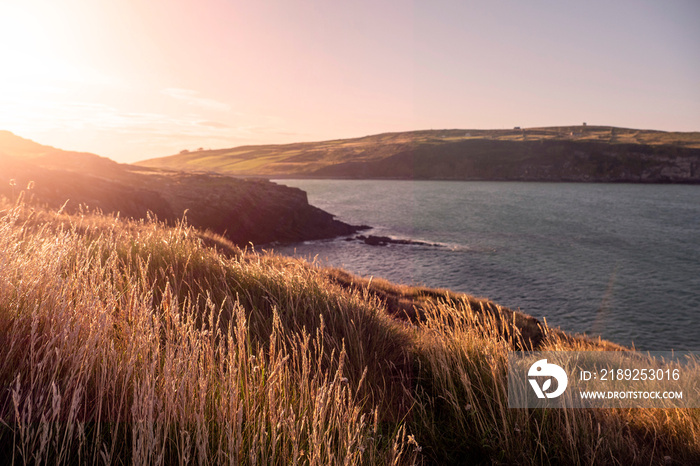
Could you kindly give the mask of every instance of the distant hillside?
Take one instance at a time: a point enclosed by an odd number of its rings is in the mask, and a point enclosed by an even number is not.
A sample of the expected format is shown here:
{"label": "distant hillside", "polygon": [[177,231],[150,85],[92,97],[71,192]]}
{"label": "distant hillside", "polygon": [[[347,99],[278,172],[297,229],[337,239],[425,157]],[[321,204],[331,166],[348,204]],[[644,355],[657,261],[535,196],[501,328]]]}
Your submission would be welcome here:
{"label": "distant hillside", "polygon": [[136,165],[194,171],[214,172],[243,176],[331,178],[367,178],[553,181],[599,181],[700,183],[700,133],[667,132],[596,126],[569,126],[504,130],[435,130],[380,134],[363,138],[279,145],[241,146],[236,148],[189,152],[185,151],[172,156],[141,161]]}
{"label": "distant hillside", "polygon": [[25,200],[55,208],[63,207],[68,212],[77,212],[82,205],[90,209],[97,208],[106,213],[119,212],[123,217],[146,218],[151,212],[160,219],[173,223],[182,218],[186,211],[189,223],[201,229],[209,229],[226,237],[237,244],[281,242],[293,242],[352,234],[357,228],[335,220],[332,215],[308,204],[306,192],[259,179],[245,180],[214,174],[206,175],[138,167],[117,163],[109,159],[92,154],[65,151],[33,142],[6,132],[0,132],[0,195],[14,201],[22,194]]}

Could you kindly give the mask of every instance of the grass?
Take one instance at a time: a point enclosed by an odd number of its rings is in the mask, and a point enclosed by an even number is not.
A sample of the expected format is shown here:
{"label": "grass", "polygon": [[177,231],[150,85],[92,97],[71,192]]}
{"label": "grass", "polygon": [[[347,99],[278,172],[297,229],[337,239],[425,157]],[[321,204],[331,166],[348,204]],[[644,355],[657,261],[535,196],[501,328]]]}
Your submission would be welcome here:
{"label": "grass", "polygon": [[[456,171],[448,165],[456,162],[449,156],[455,149],[460,153],[458,160],[502,148],[496,152],[511,165],[519,160],[518,152],[531,156],[525,145],[497,146],[495,142],[532,142],[536,141],[566,143],[576,142],[608,144],[607,152],[626,154],[632,149],[619,146],[630,145],[640,154],[666,153],[675,156],[681,149],[700,149],[700,132],[670,132],[602,126],[575,126],[488,130],[450,129],[413,131],[381,134],[349,139],[274,145],[243,146],[226,149],[196,151],[137,162],[137,165],[184,170],[216,171],[221,173],[242,176],[320,177],[403,178],[406,174],[389,169],[376,172],[377,167],[370,167],[359,175],[343,164],[376,164],[408,151],[419,150],[423,157],[430,155],[428,163],[448,166],[445,170],[432,171],[420,170],[411,175],[421,179],[483,178],[485,174],[471,171],[464,167]],[[592,150],[588,145],[579,145],[568,152]],[[588,167],[582,166],[583,173],[587,173]],[[485,177],[498,178],[497,173]],[[569,162],[577,163],[575,158]]]}
{"label": "grass", "polygon": [[337,270],[320,269],[299,260],[239,249],[221,237],[182,225],[171,229],[153,220],[137,222],[93,214],[71,216],[8,203],[0,212],[0,457],[13,464],[75,463],[138,464],[439,464],[451,463],[558,464],[687,464],[700,462],[697,410],[547,410],[507,409],[506,364],[508,351],[517,348],[551,350],[609,349],[615,346],[540,326],[539,339],[525,338],[530,321],[490,302],[442,290],[402,287],[378,280],[368,281]]}

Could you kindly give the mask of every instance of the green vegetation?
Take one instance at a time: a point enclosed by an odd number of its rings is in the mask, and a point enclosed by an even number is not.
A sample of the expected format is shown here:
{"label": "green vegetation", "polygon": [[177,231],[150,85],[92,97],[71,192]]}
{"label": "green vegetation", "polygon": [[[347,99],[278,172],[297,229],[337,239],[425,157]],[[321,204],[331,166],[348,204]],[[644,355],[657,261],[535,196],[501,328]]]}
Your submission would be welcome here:
{"label": "green vegetation", "polygon": [[173,228],[150,220],[134,221],[92,214],[72,215],[6,203],[0,212],[0,457],[11,463],[214,464],[394,464],[496,463],[511,464],[697,464],[700,460],[700,414],[695,410],[508,410],[506,398],[506,360],[509,349],[536,347],[543,350],[622,349],[609,343],[564,334],[490,302],[444,291],[393,285],[385,281],[361,279],[340,270],[320,269],[299,260],[240,249],[222,237],[181,224]]}
{"label": "green vegetation", "polygon": [[596,126],[568,126],[506,130],[436,130],[389,133],[352,139],[278,145],[245,146],[228,149],[189,152],[140,162],[136,165],[192,171],[213,171],[226,174],[267,176],[272,177],[446,179],[471,180],[672,182],[700,183],[700,133],[679,133]]}

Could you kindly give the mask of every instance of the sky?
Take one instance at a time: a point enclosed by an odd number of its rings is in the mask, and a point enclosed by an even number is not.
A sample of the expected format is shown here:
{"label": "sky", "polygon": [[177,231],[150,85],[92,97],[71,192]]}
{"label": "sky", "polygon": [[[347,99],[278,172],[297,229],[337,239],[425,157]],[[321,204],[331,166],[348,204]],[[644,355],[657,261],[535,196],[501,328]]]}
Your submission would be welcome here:
{"label": "sky", "polygon": [[537,0],[387,1],[382,0],[342,2],[322,0],[239,1],[229,0],[0,0],[0,129],[59,148],[91,152],[125,162],[173,154],[185,150],[348,138],[385,132],[444,128],[489,129],[582,124],[679,131],[700,131],[700,0],[541,1]]}

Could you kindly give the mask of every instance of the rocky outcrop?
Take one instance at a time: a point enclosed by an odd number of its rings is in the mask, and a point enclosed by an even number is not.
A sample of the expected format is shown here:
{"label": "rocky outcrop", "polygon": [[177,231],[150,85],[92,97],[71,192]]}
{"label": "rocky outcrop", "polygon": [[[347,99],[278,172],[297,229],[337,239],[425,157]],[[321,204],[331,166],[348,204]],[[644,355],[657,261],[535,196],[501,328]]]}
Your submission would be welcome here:
{"label": "rocky outcrop", "polygon": [[406,245],[423,246],[440,247],[440,245],[433,243],[429,243],[421,241],[406,239],[397,239],[385,236],[367,235],[357,235],[357,236],[346,238],[346,241],[361,241],[370,246],[385,246],[393,244],[396,245]]}
{"label": "rocky outcrop", "polygon": [[353,234],[362,228],[353,226],[337,220],[329,213],[310,205],[305,191],[258,179],[239,179],[218,175],[189,174],[180,172],[157,172],[140,171],[134,174],[154,181],[151,185],[167,200],[175,213],[181,216],[186,213],[187,221],[199,228],[206,229],[222,234],[237,244],[263,244],[275,242],[295,242],[336,237]]}

